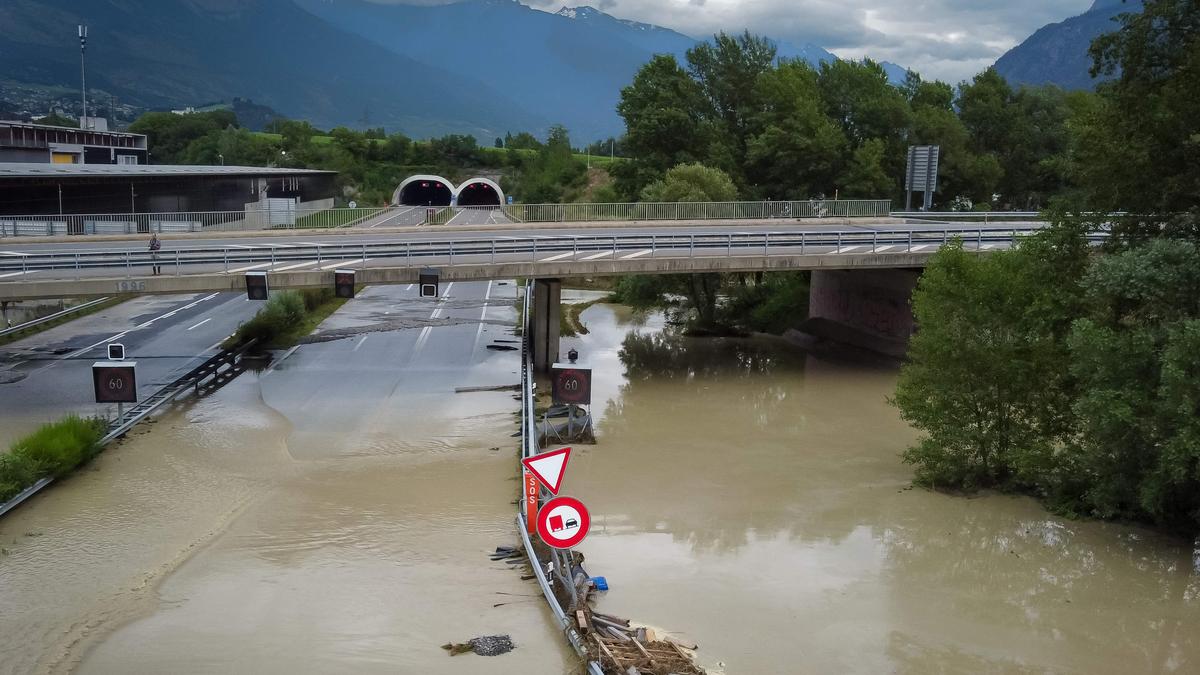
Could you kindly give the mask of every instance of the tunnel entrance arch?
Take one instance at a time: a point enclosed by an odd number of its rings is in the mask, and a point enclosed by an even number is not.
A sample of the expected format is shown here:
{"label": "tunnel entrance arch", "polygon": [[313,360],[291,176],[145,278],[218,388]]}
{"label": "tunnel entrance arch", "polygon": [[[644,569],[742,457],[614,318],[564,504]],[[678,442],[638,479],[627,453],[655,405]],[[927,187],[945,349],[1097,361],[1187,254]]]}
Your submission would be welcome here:
{"label": "tunnel entrance arch", "polygon": [[464,182],[457,188],[457,206],[502,206],[505,202],[505,195],[499,185],[490,179],[479,177],[475,177]]}
{"label": "tunnel entrance arch", "polygon": [[393,202],[398,205],[415,206],[450,206],[454,196],[453,184],[441,176],[431,175],[414,175],[402,182],[394,193]]}

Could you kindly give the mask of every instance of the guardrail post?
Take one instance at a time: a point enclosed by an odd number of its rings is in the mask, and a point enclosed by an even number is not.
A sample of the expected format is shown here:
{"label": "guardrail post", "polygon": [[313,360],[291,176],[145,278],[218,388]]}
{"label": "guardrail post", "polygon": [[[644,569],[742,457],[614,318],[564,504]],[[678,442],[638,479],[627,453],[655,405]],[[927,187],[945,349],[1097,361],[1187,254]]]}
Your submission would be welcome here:
{"label": "guardrail post", "polygon": [[81,271],[80,254],[76,252],[75,256],[75,260],[76,278],[79,279],[81,275]]}
{"label": "guardrail post", "polygon": [[[454,253],[453,248],[454,244],[453,240],[449,240],[449,265],[453,266],[454,262]],[[364,247],[364,254],[365,252],[365,245]]]}
{"label": "guardrail post", "polygon": [[224,273],[228,274],[229,269],[228,252],[228,248],[223,249]]}
{"label": "guardrail post", "polygon": [[982,236],[983,228],[979,228],[977,235],[977,250],[982,250]]}
{"label": "guardrail post", "polygon": [[769,257],[769,232],[764,234],[764,247],[763,251],[764,257]]}
{"label": "guardrail post", "polygon": [[175,254],[176,252],[176,264],[177,276],[181,276],[181,269],[180,250],[176,248]]}
{"label": "guardrail post", "polygon": [[910,229],[907,236],[907,247],[908,251],[906,252],[912,253],[912,239],[913,233]]}
{"label": "guardrail post", "polygon": [[837,234],[837,250],[836,252],[840,253],[842,246],[842,233],[840,230]]}
{"label": "guardrail post", "polygon": [[695,235],[689,235],[689,258],[694,258],[695,239]]}
{"label": "guardrail post", "polygon": [[651,257],[656,259],[656,236],[652,234],[651,239]]}
{"label": "guardrail post", "polygon": [[727,257],[732,257],[732,233],[728,234],[727,249]]}
{"label": "guardrail post", "polygon": [[806,243],[806,233],[802,231],[800,234],[801,238],[801,242],[800,251],[801,255],[805,255]]}
{"label": "guardrail post", "polygon": [[1015,249],[1018,243],[1018,236],[1015,227],[1012,231],[1012,240],[1011,247]]}
{"label": "guardrail post", "polygon": [[494,238],[491,243],[491,263],[495,265],[496,247],[496,243]]}
{"label": "guardrail post", "polygon": [[126,251],[126,256],[127,277],[131,277],[131,253],[128,251]]}
{"label": "guardrail post", "polygon": [[878,232],[873,230],[872,235],[872,254],[877,253],[877,244]]}

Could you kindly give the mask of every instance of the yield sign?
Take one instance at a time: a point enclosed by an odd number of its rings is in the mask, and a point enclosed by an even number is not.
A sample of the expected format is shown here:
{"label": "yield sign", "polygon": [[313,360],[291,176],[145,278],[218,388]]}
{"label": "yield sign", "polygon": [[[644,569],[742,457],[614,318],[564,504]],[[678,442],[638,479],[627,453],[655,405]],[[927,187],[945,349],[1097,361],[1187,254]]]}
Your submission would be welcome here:
{"label": "yield sign", "polygon": [[524,465],[551,493],[558,495],[567,462],[570,456],[571,448],[567,447],[547,452],[523,460]]}

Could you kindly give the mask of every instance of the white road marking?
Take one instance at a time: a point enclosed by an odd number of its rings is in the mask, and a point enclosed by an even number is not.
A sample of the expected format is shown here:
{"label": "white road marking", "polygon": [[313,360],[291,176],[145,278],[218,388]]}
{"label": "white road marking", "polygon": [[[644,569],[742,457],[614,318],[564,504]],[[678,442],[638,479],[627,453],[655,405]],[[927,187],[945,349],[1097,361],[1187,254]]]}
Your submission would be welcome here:
{"label": "white road marking", "polygon": [[984,244],[979,250],[992,250],[1000,247],[1000,244],[992,243]]}
{"label": "white road marking", "polygon": [[641,257],[648,254],[652,252],[652,248],[640,251],[620,257],[622,260],[626,260]]}
{"label": "white road marking", "polygon": [[357,352],[365,342],[370,335],[365,335],[361,337],[361,338],[353,349],[352,352]]}
{"label": "white road marking", "polygon": [[274,271],[285,271],[295,269],[306,266],[315,264],[319,261],[313,260],[280,267],[274,268]]}
{"label": "white road marking", "polygon": [[588,261],[598,259],[604,257],[614,255],[613,251],[606,251],[599,253],[595,254],[579,259],[582,261]]}
{"label": "white road marking", "polygon": [[227,272],[229,274],[233,274],[253,270],[271,266],[272,264],[271,262],[247,266],[239,268],[232,269]]}
{"label": "white road marking", "polygon": [[250,250],[264,248],[266,247],[259,245],[247,245],[231,244],[227,244],[226,247],[229,248],[252,249]]}
{"label": "white road marking", "polygon": [[488,302],[490,298],[493,282],[489,280],[485,293],[484,300],[484,304],[481,313],[480,320],[472,350],[472,355],[476,352],[478,345],[485,323],[486,316],[488,308]]}
{"label": "white road marking", "polygon": [[195,324],[186,330],[190,331],[212,320],[212,317],[203,320]]}
{"label": "white road marking", "polygon": [[859,245],[857,246],[852,246],[840,248],[835,252],[838,254],[843,254],[852,252],[866,247]]}
{"label": "white road marking", "polygon": [[444,299],[449,297],[450,290],[453,288],[455,282],[450,282],[447,286],[442,295],[443,300]]}
{"label": "white road marking", "polygon": [[541,259],[539,262],[549,262],[558,260],[575,255],[574,251],[568,252],[545,258]]}
{"label": "white road marking", "polygon": [[874,252],[879,253],[887,252],[900,247],[897,245],[887,245],[889,246],[884,246],[876,248]]}
{"label": "white road marking", "polygon": [[363,264],[372,260],[371,258],[363,259],[360,258],[355,260],[343,261],[320,267],[321,270],[328,270],[337,268],[341,268]]}
{"label": "white road marking", "polygon": [[941,244],[926,244],[922,245],[916,246],[911,249],[914,252],[918,252],[926,250],[930,248],[939,247]]}
{"label": "white road marking", "polygon": [[28,270],[30,271],[11,272],[13,273],[0,274],[0,278],[6,278],[28,274],[36,272],[38,270]]}
{"label": "white road marking", "polygon": [[0,251],[0,255],[17,256],[27,256],[28,254],[23,253],[19,252],[9,251]]}
{"label": "white road marking", "polygon": [[406,291],[408,291],[412,290],[415,285],[416,284],[410,284],[406,287]]}

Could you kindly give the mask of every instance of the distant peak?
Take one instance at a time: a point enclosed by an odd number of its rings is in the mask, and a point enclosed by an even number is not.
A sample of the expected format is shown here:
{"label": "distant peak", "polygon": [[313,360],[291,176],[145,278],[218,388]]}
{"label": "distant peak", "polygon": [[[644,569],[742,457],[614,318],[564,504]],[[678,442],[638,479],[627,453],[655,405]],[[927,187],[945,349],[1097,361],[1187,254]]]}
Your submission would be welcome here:
{"label": "distant peak", "polygon": [[593,7],[584,5],[585,6],[571,7],[563,6],[556,14],[563,17],[573,19],[585,19],[594,16],[599,15],[604,13]]}

